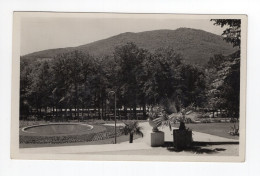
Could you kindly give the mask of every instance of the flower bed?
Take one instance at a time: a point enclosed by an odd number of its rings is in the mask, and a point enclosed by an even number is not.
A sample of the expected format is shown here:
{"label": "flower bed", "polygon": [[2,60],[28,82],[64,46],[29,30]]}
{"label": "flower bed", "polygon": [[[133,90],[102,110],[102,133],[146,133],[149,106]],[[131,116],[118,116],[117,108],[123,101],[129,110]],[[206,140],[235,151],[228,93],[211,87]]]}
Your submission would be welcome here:
{"label": "flower bed", "polygon": [[44,121],[25,121],[21,120],[20,122],[19,120],[19,127],[22,128],[28,126],[32,126],[42,124],[46,123],[45,124],[47,123]]}
{"label": "flower bed", "polygon": [[[19,140],[20,144],[59,144],[68,143],[87,142],[101,140],[112,138],[115,136],[114,131],[114,127],[106,126],[101,125],[103,126],[101,127],[106,129],[105,130],[100,132],[98,132],[94,130],[90,133],[86,134],[72,135],[50,136],[46,136],[28,135],[24,134],[20,135]],[[117,128],[117,136],[125,135],[121,129]],[[95,130],[95,127],[102,126],[100,125],[95,125],[94,128]]]}

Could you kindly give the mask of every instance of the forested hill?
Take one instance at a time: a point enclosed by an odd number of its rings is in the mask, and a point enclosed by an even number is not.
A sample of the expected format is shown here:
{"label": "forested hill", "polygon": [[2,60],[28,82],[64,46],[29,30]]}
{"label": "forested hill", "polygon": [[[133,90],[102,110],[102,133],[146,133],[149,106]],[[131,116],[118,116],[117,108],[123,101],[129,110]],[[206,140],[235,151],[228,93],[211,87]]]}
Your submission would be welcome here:
{"label": "forested hill", "polygon": [[220,54],[227,55],[233,53],[236,49],[232,47],[232,45],[224,41],[222,37],[205,31],[187,28],[180,28],[175,30],[161,30],[149,31],[137,33],[133,33],[129,32],[120,34],[112,37],[76,47],[62,48],[46,50],[33,53],[26,55],[21,58],[26,59],[32,59],[53,58],[55,55],[68,52],[75,50],[79,50],[90,54],[96,57],[100,57],[108,55],[112,55],[115,47],[124,45],[128,42],[134,42],[138,47],[146,49],[152,52],[159,48],[171,47],[177,52],[183,55],[184,59],[189,63],[195,63],[203,65],[208,62],[209,58],[216,54]]}

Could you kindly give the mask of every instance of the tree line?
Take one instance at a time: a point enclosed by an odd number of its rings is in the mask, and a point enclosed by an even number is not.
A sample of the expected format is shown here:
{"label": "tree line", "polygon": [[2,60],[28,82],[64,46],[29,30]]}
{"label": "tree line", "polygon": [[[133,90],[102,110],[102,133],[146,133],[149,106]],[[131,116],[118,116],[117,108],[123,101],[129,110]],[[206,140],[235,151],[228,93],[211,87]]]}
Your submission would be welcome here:
{"label": "tree line", "polygon": [[95,58],[89,54],[85,54],[79,51],[75,51],[58,55],[53,60],[39,60],[32,62],[21,59],[20,98],[21,115],[27,115],[34,109],[39,117],[51,108],[54,116],[56,112],[66,111],[67,116],[71,116],[80,117],[80,108],[88,111],[93,110],[99,118],[106,118],[106,113],[113,109],[113,96],[109,96],[110,91],[116,92],[118,109],[122,109],[122,114],[127,117],[130,109],[130,114],[131,118],[137,118],[137,108],[141,109],[144,117],[146,114],[147,106],[156,104],[166,98],[172,98],[182,102],[185,106],[193,102],[198,106],[202,106],[206,98],[204,94],[205,88],[205,75],[203,69],[197,66],[187,64],[183,61],[182,56],[170,48],[163,49],[159,49],[152,54],[146,50],[138,47],[133,43],[127,43],[126,45],[115,48],[114,57]]}

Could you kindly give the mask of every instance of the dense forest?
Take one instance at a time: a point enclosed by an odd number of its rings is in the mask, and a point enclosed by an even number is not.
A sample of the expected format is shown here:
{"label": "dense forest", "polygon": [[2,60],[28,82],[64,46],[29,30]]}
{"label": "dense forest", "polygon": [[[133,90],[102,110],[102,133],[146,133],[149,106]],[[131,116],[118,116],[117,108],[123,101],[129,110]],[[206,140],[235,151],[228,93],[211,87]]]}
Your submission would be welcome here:
{"label": "dense forest", "polygon": [[[137,46],[134,42],[130,42],[121,46],[115,47],[112,55],[97,57],[85,52],[79,50],[71,51],[55,55],[54,59],[40,59],[33,61],[21,58],[20,63],[20,119],[28,119],[31,117],[48,120],[53,119],[59,120],[80,119],[86,118],[111,119],[111,115],[114,111],[114,96],[108,92],[114,91],[116,95],[117,111],[119,117],[126,119],[146,119],[146,112],[148,107],[160,103],[166,99],[170,99],[175,102],[176,110],[194,104],[198,110],[222,110],[232,117],[239,117],[240,69],[240,47],[233,54],[225,56],[216,52],[209,60],[207,64],[203,65],[199,65],[187,63],[183,58],[182,54],[177,52],[171,47],[160,48],[152,52]],[[227,41],[231,43],[236,47],[241,46],[237,42]],[[217,26],[222,24],[216,20]]]}

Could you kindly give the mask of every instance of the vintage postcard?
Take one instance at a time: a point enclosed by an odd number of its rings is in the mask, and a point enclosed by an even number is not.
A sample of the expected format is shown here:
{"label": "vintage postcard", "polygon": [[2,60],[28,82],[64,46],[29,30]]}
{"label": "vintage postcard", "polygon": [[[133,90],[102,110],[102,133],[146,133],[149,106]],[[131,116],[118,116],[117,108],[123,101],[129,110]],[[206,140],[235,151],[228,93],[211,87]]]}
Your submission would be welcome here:
{"label": "vintage postcard", "polygon": [[246,84],[247,15],[194,15],[158,14],[80,13],[32,12],[14,12],[13,17],[12,119],[11,144],[11,159],[99,160],[142,161],[188,161],[241,162],[245,161]]}

